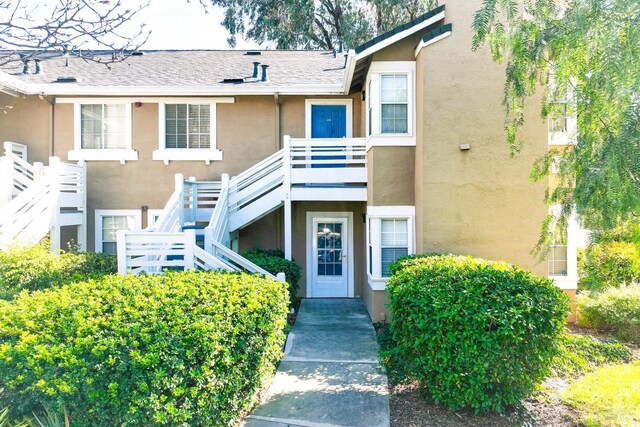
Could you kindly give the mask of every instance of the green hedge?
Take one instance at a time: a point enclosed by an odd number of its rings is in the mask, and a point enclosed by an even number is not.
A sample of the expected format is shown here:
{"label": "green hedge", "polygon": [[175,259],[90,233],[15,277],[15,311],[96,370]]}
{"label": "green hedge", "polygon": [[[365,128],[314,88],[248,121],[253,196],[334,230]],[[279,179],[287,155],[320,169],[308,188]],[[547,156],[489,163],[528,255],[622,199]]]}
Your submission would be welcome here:
{"label": "green hedge", "polygon": [[565,334],[562,339],[561,352],[554,358],[553,367],[552,367],[555,374],[564,376],[567,375],[577,376],[593,370],[602,365],[609,364],[630,362],[633,358],[633,352],[629,347],[615,342],[602,342],[590,336],[582,336]]}
{"label": "green hedge", "polygon": [[301,276],[301,267],[294,261],[290,261],[284,258],[284,252],[278,249],[267,249],[255,248],[250,251],[245,252],[241,255],[270,273],[275,275],[281,272],[285,273],[286,282],[289,284],[290,304],[293,305],[296,300],[299,288],[299,283]]}
{"label": "green hedge", "polygon": [[400,370],[410,378],[419,382],[436,400],[451,408],[470,407],[479,412],[487,410],[502,410],[506,405],[518,403],[520,399],[530,393],[549,371],[553,358],[559,351],[564,323],[569,312],[567,297],[550,281],[508,264],[452,255],[432,255],[399,260],[392,268],[393,274],[387,286],[391,319],[391,331],[397,346],[391,358],[402,365]]}
{"label": "green hedge", "polygon": [[640,344],[640,285],[631,285],[618,288],[611,288],[599,293],[589,293],[578,295],[577,301],[578,315],[578,325],[595,329],[612,334],[621,340],[634,343]]}
{"label": "green hedge", "polygon": [[579,266],[581,278],[580,284],[583,289],[598,291],[612,287],[616,287],[625,284],[636,282],[640,279],[640,251],[635,243],[612,241],[611,242],[593,243],[583,252],[580,258]]}
{"label": "green hedge", "polygon": [[191,271],[187,272],[168,272],[160,276],[108,276],[99,281],[74,284],[18,296],[10,302],[1,302],[0,319],[0,388],[5,388],[0,407],[9,406],[15,416],[28,415],[45,407],[57,411],[66,410],[73,426],[224,426],[230,424],[249,404],[266,377],[271,375],[280,356],[286,322],[288,298],[286,284],[254,275]]}
{"label": "green hedge", "polygon": [[111,255],[92,253],[63,253],[59,255],[55,255],[50,252],[48,241],[32,246],[14,246],[0,252],[0,299],[10,299],[16,294],[23,290],[34,291],[70,283],[92,279],[97,279],[105,275],[117,273],[117,258]]}

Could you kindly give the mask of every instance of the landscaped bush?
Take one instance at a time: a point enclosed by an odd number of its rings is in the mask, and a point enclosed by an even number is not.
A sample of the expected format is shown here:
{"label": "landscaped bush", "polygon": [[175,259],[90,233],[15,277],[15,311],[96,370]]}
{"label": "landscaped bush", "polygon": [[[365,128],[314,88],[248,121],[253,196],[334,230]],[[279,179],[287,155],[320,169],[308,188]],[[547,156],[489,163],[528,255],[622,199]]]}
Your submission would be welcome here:
{"label": "landscaped bush", "polygon": [[296,262],[285,259],[284,252],[278,249],[267,249],[255,248],[250,251],[245,252],[241,255],[270,273],[275,275],[281,272],[285,273],[286,282],[289,284],[290,304],[293,305],[297,297],[301,275],[301,267]]}
{"label": "landscaped bush", "polygon": [[581,278],[581,288],[597,291],[638,281],[640,277],[640,252],[638,248],[634,243],[613,241],[612,242],[592,243],[582,254],[579,265]]}
{"label": "landscaped bush", "polygon": [[227,426],[246,408],[266,377],[271,375],[280,356],[286,321],[288,296],[286,284],[254,275],[191,271],[187,272],[168,272],[160,276],[107,276],[99,281],[73,284],[28,294],[22,293],[11,301],[0,302],[0,387],[5,388],[0,407],[9,406],[15,416],[28,415],[45,407],[55,412],[67,412],[73,426]]}
{"label": "landscaped bush", "polygon": [[630,362],[633,358],[633,354],[630,348],[619,343],[613,342],[602,342],[590,336],[584,336],[565,334],[562,340],[561,351],[554,359],[552,367],[555,374],[564,376],[569,375],[573,376],[580,375],[593,370],[600,366],[607,364]]}
{"label": "landscaped bush", "polygon": [[0,299],[9,299],[22,290],[35,291],[74,282],[96,279],[105,275],[117,273],[117,258],[111,255],[91,253],[63,253],[59,255],[55,255],[50,252],[48,241],[31,246],[14,246],[0,252]]}
{"label": "landscaped bush", "polygon": [[595,329],[612,334],[621,340],[640,344],[640,286],[635,285],[609,289],[601,293],[588,293],[578,296],[577,302],[578,312],[578,325]]}
{"label": "landscaped bush", "polygon": [[470,407],[477,411],[501,410],[507,405],[516,403],[531,392],[549,371],[554,356],[559,352],[564,326],[569,310],[566,296],[550,281],[508,264],[452,255],[433,255],[399,260],[392,268],[393,274],[387,285],[393,338],[397,344],[394,360],[403,365],[401,370],[411,379],[418,381],[435,400],[451,408]]}
{"label": "landscaped bush", "polygon": [[630,427],[640,425],[640,363],[620,365],[604,367],[579,379],[571,384],[568,389],[562,397],[563,401],[577,410],[579,414],[581,423],[587,426],[610,427]]}

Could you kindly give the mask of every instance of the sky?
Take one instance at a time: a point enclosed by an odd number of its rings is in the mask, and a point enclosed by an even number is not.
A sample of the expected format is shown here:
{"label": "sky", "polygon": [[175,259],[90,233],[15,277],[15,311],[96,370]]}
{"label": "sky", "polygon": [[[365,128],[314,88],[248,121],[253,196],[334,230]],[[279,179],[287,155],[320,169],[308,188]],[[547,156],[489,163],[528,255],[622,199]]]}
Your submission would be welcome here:
{"label": "sky", "polygon": [[[206,13],[202,4],[197,0],[151,0],[150,5],[139,13],[136,18],[136,24],[145,23],[147,29],[152,33],[142,49],[229,49],[227,42],[228,32],[220,23],[224,17],[222,9],[209,6]],[[239,39],[236,48],[245,49],[258,48],[257,44]]]}

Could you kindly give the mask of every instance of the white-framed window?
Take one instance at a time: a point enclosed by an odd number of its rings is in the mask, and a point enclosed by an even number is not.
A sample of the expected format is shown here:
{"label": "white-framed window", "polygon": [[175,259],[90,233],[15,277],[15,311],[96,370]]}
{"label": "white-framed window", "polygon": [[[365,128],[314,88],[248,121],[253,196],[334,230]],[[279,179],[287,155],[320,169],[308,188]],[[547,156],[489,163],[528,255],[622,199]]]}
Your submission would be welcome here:
{"label": "white-framed window", "polygon": [[415,237],[414,233],[415,211],[415,206],[368,206],[367,211],[367,264],[368,282],[373,290],[384,290],[389,274],[388,268],[391,263],[401,257],[415,253]]}
{"label": "white-framed window", "polygon": [[100,99],[89,99],[81,101],[74,102],[74,149],[68,153],[69,160],[103,161],[119,161],[124,164],[127,160],[138,160],[138,154],[132,147],[132,135],[131,126],[132,120],[131,103],[118,100]]}
{"label": "white-framed window", "polygon": [[[562,98],[550,103],[549,108],[549,114],[547,119],[548,133],[548,141],[549,145],[575,145],[577,142],[577,124],[576,105],[573,91],[570,87]],[[554,88],[556,84],[553,73],[550,77],[549,85]]]}
{"label": "white-framed window", "polygon": [[161,102],[158,107],[159,115],[159,140],[158,149],[153,152],[152,156],[153,160],[160,160],[167,164],[171,161],[192,161],[203,160],[209,165],[211,161],[222,160],[222,152],[217,149],[216,140],[217,129],[216,125],[217,103],[204,100],[192,99],[194,100],[181,100],[175,103],[167,102]]}
{"label": "white-framed window", "polygon": [[408,134],[408,109],[409,105],[408,98],[408,74],[382,74],[380,77],[380,119],[381,123],[380,128],[380,132],[384,134]]}
{"label": "white-framed window", "polygon": [[137,230],[141,228],[141,214],[140,210],[105,209],[95,209],[95,252],[113,254],[117,254],[117,243],[116,238],[118,230]]}
{"label": "white-framed window", "polygon": [[367,77],[366,117],[367,141],[368,146],[415,146],[415,61],[386,61],[384,62],[372,62]]}
{"label": "white-framed window", "polygon": [[568,268],[567,245],[551,245],[548,257],[548,276],[568,276]]}

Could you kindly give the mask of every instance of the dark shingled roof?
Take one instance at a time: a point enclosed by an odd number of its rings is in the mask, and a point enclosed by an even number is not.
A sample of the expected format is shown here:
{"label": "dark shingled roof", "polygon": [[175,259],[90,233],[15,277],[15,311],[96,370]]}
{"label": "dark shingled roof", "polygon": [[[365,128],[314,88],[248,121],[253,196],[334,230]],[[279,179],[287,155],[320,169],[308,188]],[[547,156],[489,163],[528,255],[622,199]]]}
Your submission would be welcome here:
{"label": "dark shingled roof", "polygon": [[450,23],[441,26],[427,33],[422,37],[422,41],[426,43],[427,42],[445,33],[453,31],[452,30],[452,24]]}
{"label": "dark shingled roof", "polygon": [[404,24],[396,27],[391,30],[380,35],[370,40],[355,48],[356,54],[360,53],[365,50],[386,39],[396,34],[411,28],[432,17],[440,13],[445,9],[445,5],[442,5],[416,18],[411,21]]}
{"label": "dark shingled roof", "polygon": [[[43,74],[38,74],[22,74],[22,64],[18,61],[0,68],[3,72],[29,84],[53,84],[60,85],[65,83],[54,83],[58,77],[76,77],[78,81],[77,86],[114,87],[205,87],[210,88],[234,86],[243,87],[251,85],[275,89],[302,86],[341,86],[345,75],[345,54],[338,54],[336,58],[331,51],[304,51],[266,50],[260,51],[260,55],[249,55],[243,50],[151,50],[139,56],[130,56],[123,62],[111,64],[109,68],[103,64],[99,64],[76,57],[69,57],[69,67],[65,66],[65,58],[58,54],[54,54],[41,60]],[[252,77],[253,61],[268,65],[269,82],[223,83],[223,79],[236,79]],[[107,59],[111,57],[110,53],[96,54]],[[31,67],[33,73],[34,64],[32,60]]]}

